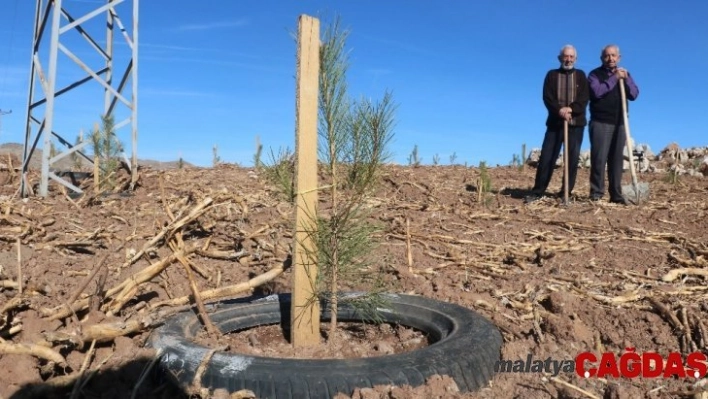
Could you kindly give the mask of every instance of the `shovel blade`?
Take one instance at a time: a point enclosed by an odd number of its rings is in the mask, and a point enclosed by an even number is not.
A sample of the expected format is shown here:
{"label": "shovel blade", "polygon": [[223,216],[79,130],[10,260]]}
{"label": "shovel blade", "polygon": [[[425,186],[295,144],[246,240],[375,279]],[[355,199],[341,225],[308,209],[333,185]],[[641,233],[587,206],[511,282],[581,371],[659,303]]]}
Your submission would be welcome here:
{"label": "shovel blade", "polygon": [[622,186],[622,192],[624,197],[631,202],[637,205],[640,201],[648,199],[650,190],[649,188],[649,184],[644,182],[640,182],[635,185],[626,185]]}

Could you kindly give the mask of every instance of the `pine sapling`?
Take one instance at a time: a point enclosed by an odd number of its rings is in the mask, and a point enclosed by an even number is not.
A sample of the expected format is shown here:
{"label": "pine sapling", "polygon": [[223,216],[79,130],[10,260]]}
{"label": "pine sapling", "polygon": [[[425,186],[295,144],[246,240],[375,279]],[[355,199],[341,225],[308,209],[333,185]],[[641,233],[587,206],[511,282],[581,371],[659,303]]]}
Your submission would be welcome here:
{"label": "pine sapling", "polygon": [[[371,237],[375,227],[366,220],[368,215],[363,203],[377,182],[383,164],[390,156],[386,149],[392,137],[394,104],[391,93],[386,93],[380,102],[374,103],[369,100],[351,101],[347,95],[346,73],[348,68],[348,58],[345,50],[348,31],[341,30],[338,19],[325,31],[320,50],[320,88],[319,115],[320,155],[323,160],[325,174],[330,181],[326,187],[331,205],[328,214],[318,217],[316,237],[318,263],[320,268],[318,289],[323,295],[328,297],[331,317],[328,337],[331,346],[336,342],[337,315],[340,298],[339,290],[342,283],[352,283],[354,280],[375,283],[375,274],[371,273],[367,257],[373,245]],[[382,300],[374,291],[349,303],[370,318],[375,318],[376,303]]]}

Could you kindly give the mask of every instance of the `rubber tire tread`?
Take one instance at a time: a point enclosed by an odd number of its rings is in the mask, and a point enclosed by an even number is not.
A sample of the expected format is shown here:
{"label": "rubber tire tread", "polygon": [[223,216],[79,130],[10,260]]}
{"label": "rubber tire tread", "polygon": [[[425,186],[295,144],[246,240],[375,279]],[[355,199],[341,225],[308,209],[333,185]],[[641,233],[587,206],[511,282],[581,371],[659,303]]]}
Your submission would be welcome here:
{"label": "rubber tire tread", "polygon": [[[496,362],[500,359],[502,340],[499,330],[483,316],[465,307],[424,297],[399,294],[386,294],[386,309],[378,309],[385,322],[416,328],[429,335],[432,344],[417,350],[393,355],[355,359],[297,359],[271,358],[219,352],[213,353],[202,375],[201,386],[213,389],[224,388],[232,392],[243,389],[252,390],[258,398],[316,399],[333,397],[340,392],[350,395],[355,388],[370,387],[377,385],[400,385],[420,386],[432,375],[449,375],[463,392],[476,390],[487,385],[493,376]],[[185,388],[191,386],[198,367],[210,350],[192,341],[202,327],[194,312],[183,312],[170,318],[150,335],[148,346],[162,350],[158,369],[179,386]],[[210,315],[211,320],[224,334],[263,325],[290,323],[290,294],[279,294],[266,297],[253,297],[220,303]],[[361,321],[355,310],[345,304],[339,306],[338,317],[339,321]],[[327,305],[323,302],[321,320],[329,320]]]}

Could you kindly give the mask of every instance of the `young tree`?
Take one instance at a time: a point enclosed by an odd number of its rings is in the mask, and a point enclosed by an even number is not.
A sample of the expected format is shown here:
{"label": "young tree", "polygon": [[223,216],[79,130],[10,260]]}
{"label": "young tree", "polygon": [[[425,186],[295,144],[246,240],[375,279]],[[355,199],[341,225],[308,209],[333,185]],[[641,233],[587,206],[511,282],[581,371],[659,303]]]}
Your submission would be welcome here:
{"label": "young tree", "polygon": [[[393,137],[395,104],[391,92],[386,92],[381,100],[376,102],[363,98],[356,102],[348,96],[346,77],[349,65],[346,42],[349,32],[341,27],[339,18],[335,18],[322,35],[320,50],[318,117],[318,155],[325,181],[319,190],[327,194],[330,205],[325,212],[319,214],[306,210],[314,222],[311,231],[307,231],[307,236],[314,238],[315,248],[307,257],[315,260],[318,268],[314,301],[327,299],[331,314],[328,343],[332,344],[336,341],[337,313],[340,301],[346,300],[366,319],[377,320],[376,309],[384,302],[377,285],[379,274],[372,271],[368,257],[375,244],[371,237],[377,228],[367,220],[369,212],[364,204],[378,181],[382,166],[392,156],[386,149]],[[266,178],[274,184],[289,202],[295,198],[294,183],[295,166],[294,152],[281,150],[277,155],[270,149],[270,161],[264,168]],[[343,284],[362,283],[370,289],[364,296],[344,297],[339,292]]]}
{"label": "young tree", "polygon": [[[353,101],[348,97],[346,76],[349,65],[346,42],[349,32],[341,28],[339,17],[325,29],[323,36],[320,55],[319,132],[320,156],[324,165],[324,172],[330,183],[327,188],[331,204],[327,214],[318,216],[316,240],[319,269],[319,279],[318,290],[322,296],[328,297],[331,314],[329,337],[330,344],[336,341],[335,334],[337,326],[337,312],[340,299],[339,288],[342,281],[365,280],[369,283],[375,283],[376,274],[370,272],[367,256],[373,244],[371,237],[375,227],[366,220],[368,214],[363,204],[377,182],[381,168],[390,155],[386,149],[393,136],[395,106],[391,92],[386,92],[382,100],[375,103],[367,99]],[[371,290],[366,296],[353,299],[353,304],[366,315],[373,316],[372,310],[381,299],[375,290]]]}
{"label": "young tree", "polygon": [[[95,165],[94,166],[95,179],[98,183],[95,190],[100,190],[104,183],[112,189],[115,182],[114,176],[120,166],[119,156],[123,150],[123,146],[115,132],[115,125],[113,115],[101,115],[101,128],[96,124],[91,134],[91,139]],[[102,180],[97,177],[101,171],[104,175]]]}

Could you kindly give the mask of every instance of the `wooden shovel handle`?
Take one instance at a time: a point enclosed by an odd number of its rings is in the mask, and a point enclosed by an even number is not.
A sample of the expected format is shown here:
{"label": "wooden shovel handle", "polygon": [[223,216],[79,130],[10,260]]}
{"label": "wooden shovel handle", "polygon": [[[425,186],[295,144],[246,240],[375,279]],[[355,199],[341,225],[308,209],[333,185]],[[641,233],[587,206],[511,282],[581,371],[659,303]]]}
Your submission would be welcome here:
{"label": "wooden shovel handle", "polygon": [[631,140],[630,129],[628,119],[626,99],[625,84],[625,80],[622,78],[620,78],[618,84],[620,85],[621,99],[622,106],[624,127],[626,139],[626,146],[628,154],[630,172],[633,186],[637,191],[637,178],[635,169],[634,164],[633,154],[633,150],[631,147]]}

